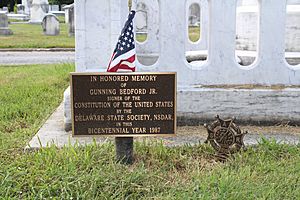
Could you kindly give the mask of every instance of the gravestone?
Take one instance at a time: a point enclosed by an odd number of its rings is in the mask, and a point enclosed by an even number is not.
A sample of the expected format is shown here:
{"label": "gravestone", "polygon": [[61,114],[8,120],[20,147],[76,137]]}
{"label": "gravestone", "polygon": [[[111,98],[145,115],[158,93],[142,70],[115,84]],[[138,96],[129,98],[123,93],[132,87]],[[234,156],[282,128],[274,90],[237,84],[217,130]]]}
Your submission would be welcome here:
{"label": "gravestone", "polygon": [[193,4],[189,7],[189,19],[188,17],[189,22],[189,26],[199,26],[200,22],[200,12],[201,12],[200,8],[198,4],[195,3]]}
{"label": "gravestone", "polygon": [[2,10],[7,13],[9,12],[8,7],[3,7],[3,9]]}
{"label": "gravestone", "polygon": [[148,17],[147,12],[147,8],[145,4],[141,2],[137,4],[136,15],[136,19],[135,23],[136,27],[136,31],[137,33],[139,32],[143,32],[141,33],[147,32],[147,26],[148,22],[147,15]]}
{"label": "gravestone", "polygon": [[13,33],[8,27],[8,18],[6,13],[4,12],[0,12],[0,35],[12,35]]}
{"label": "gravestone", "polygon": [[48,12],[49,11],[49,7],[48,0],[33,0],[32,3],[30,10],[30,23],[41,23],[44,17]]}
{"label": "gravestone", "polygon": [[69,24],[68,22],[69,30],[69,36],[74,36],[75,34],[75,22],[74,18],[75,20],[74,15],[74,3],[71,7],[70,5],[69,12]]}
{"label": "gravestone", "polygon": [[17,7],[17,14],[24,14],[25,12],[25,6],[21,4],[18,4]]}
{"label": "gravestone", "polygon": [[54,36],[59,35],[60,31],[59,21],[57,17],[55,15],[51,14],[47,14],[43,19],[42,23],[42,27],[43,29],[44,35],[49,35]]}
{"label": "gravestone", "polygon": [[62,10],[66,11],[65,12],[65,23],[69,23],[69,10],[71,6],[72,8],[73,4],[69,4],[71,5],[66,5],[62,7]]}

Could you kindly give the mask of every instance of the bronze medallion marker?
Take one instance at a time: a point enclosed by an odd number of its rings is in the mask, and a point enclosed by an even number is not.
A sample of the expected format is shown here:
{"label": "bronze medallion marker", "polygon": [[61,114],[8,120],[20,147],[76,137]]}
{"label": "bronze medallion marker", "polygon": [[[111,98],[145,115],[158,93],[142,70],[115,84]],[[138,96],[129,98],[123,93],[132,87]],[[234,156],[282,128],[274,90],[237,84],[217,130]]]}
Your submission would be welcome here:
{"label": "bronze medallion marker", "polygon": [[223,161],[227,158],[229,154],[232,154],[238,151],[242,148],[246,148],[243,140],[244,136],[248,133],[247,131],[243,133],[242,132],[239,127],[235,122],[235,118],[225,120],[221,119],[217,114],[216,119],[216,120],[209,125],[205,124],[204,125],[208,131],[208,135],[207,139],[205,143],[209,142],[214,149],[216,152],[217,150],[217,155],[219,159]]}

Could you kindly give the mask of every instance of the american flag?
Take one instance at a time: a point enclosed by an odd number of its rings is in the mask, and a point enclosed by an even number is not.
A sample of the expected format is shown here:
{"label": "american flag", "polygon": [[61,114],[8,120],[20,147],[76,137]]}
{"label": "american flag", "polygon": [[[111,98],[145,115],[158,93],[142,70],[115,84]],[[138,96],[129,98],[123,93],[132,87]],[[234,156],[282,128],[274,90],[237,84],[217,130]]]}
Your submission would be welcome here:
{"label": "american flag", "polygon": [[108,67],[107,72],[117,72],[119,69],[124,70],[131,70],[133,73],[135,70],[135,60],[136,56],[135,43],[133,27],[133,19],[135,15],[135,11],[131,11],[129,14],[128,18],[122,31],[120,36],[119,37],[118,42],[114,51]]}

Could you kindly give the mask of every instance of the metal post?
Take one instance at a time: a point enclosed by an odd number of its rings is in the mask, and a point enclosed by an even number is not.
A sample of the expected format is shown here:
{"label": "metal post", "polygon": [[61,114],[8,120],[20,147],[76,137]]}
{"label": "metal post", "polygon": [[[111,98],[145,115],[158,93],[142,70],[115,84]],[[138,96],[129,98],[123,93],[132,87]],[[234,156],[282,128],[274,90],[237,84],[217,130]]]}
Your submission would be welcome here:
{"label": "metal post", "polygon": [[132,0],[128,0],[128,4],[129,12],[131,11],[132,5]]}
{"label": "metal post", "polygon": [[[118,163],[129,165],[133,164],[134,159],[133,156],[133,137],[116,137],[115,139],[116,155],[116,159]],[[128,0],[128,7],[130,13],[132,6],[132,0]]]}
{"label": "metal post", "polygon": [[134,159],[133,156],[133,137],[117,137],[115,138],[116,154],[116,159],[118,163],[129,165],[133,164]]}

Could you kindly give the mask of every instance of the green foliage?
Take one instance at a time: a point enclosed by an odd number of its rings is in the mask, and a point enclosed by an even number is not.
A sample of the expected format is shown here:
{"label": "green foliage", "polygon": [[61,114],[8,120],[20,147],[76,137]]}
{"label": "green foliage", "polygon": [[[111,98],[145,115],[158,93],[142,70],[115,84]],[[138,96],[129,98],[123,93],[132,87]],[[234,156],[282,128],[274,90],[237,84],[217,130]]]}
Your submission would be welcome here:
{"label": "green foliage", "polygon": [[170,148],[164,146],[159,142],[135,142],[135,163],[131,166],[126,166],[115,163],[115,152],[113,143],[98,145],[94,143],[85,147],[76,146],[69,146],[59,149],[54,146],[32,152],[24,152],[23,148],[40,127],[44,121],[59,104],[62,100],[62,94],[69,82],[68,72],[75,70],[73,65],[36,65],[30,66],[0,67],[0,199],[181,199],[295,199],[300,199],[300,145],[296,146],[283,145],[264,139],[256,146],[233,156],[225,163],[217,162],[213,155],[213,151],[208,145],[186,146]]}
{"label": "green foliage", "polygon": [[74,0],[48,0],[49,4],[55,5],[59,5],[68,4],[66,5],[74,3]]}
{"label": "green foliage", "polygon": [[64,64],[66,65],[44,65],[22,66],[5,66],[0,67],[0,147],[0,163],[3,163],[3,155],[7,155],[8,151],[14,151],[15,149],[23,146],[39,127],[41,123],[55,108],[62,101],[62,94],[68,83],[69,71],[72,71],[74,67],[71,65]]}

